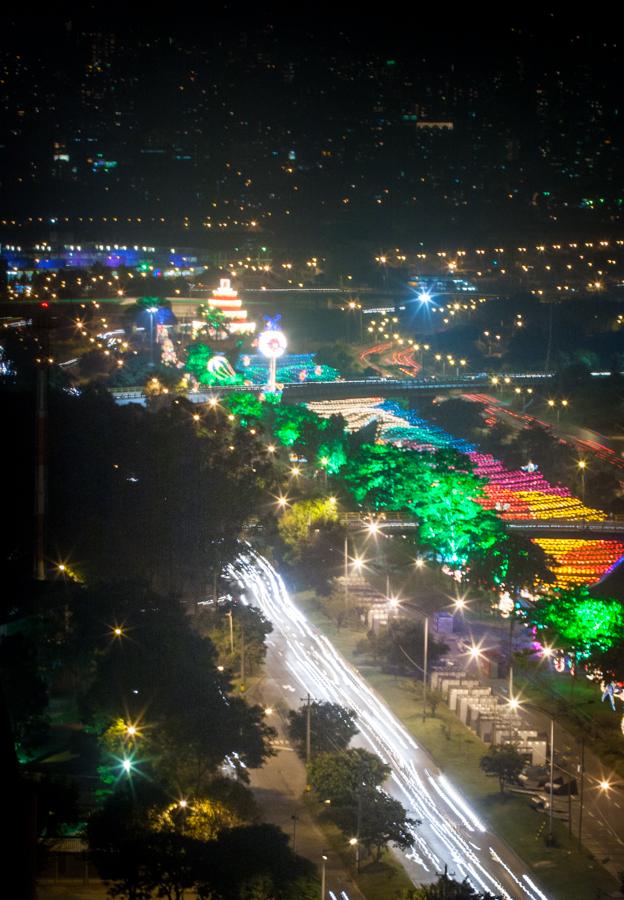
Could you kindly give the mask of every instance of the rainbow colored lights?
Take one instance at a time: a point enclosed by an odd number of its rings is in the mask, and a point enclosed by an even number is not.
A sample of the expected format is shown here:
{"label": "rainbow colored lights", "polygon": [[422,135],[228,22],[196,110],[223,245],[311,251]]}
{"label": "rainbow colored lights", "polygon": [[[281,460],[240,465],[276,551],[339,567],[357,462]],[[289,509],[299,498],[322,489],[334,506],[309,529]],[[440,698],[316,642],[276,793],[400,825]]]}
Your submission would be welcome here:
{"label": "rainbow colored lights", "polygon": [[[503,520],[551,520],[600,521],[606,519],[605,512],[587,506],[566,487],[551,484],[537,471],[509,470],[492,455],[480,452],[472,443],[454,437],[393,401],[379,402],[376,397],[360,400],[346,400],[309,404],[312,409],[321,415],[342,414],[352,430],[374,419],[378,421],[381,431],[381,438],[418,451],[452,448],[467,455],[474,465],[476,475],[485,480],[484,496],[476,499],[483,507],[495,511]],[[538,538],[534,541],[550,556],[558,587],[596,583],[624,557],[624,543],[620,541],[550,538]]]}

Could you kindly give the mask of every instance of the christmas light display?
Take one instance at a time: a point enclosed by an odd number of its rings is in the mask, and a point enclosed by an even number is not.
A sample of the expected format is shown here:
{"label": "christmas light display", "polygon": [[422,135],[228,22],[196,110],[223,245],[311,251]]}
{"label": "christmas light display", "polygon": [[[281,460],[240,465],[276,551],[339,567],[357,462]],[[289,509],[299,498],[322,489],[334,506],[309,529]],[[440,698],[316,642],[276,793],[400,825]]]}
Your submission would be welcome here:
{"label": "christmas light display", "polygon": [[[453,437],[442,429],[420,418],[414,411],[406,410],[394,401],[380,402],[378,398],[372,397],[359,400],[339,400],[310,403],[309,407],[322,416],[342,415],[352,431],[376,419],[380,427],[382,441],[390,441],[400,446],[418,451],[431,451],[447,448],[455,449],[465,454],[474,466],[474,474],[484,479],[483,496],[477,497],[477,502],[504,520],[548,520],[553,519],[597,521],[606,519],[606,513],[586,506],[566,487],[559,485],[553,486],[532,465],[518,470],[509,470],[492,455],[480,452],[473,444]],[[533,540],[552,558],[551,568],[556,577],[556,584],[562,587],[597,582],[624,557],[624,543],[619,541],[547,538]]]}
{"label": "christmas light display", "polygon": [[[335,381],[339,376],[338,371],[330,366],[316,364],[313,354],[290,354],[282,356],[276,368],[276,378],[277,382],[286,384],[301,381]],[[257,354],[251,355],[240,356],[235,365],[236,371],[243,375],[245,381],[254,384],[265,384],[268,379],[269,365],[265,357]]]}

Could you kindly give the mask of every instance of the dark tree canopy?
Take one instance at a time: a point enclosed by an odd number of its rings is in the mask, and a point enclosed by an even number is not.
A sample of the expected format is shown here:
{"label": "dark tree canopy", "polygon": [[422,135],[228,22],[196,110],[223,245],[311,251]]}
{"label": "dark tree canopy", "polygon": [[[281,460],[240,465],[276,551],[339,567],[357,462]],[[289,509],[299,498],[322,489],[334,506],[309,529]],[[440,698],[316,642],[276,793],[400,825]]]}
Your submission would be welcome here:
{"label": "dark tree canopy", "polygon": [[[351,739],[358,731],[355,723],[356,717],[355,712],[336,703],[325,701],[313,701],[310,705],[310,720],[311,750],[314,755],[323,752],[334,752],[346,749]],[[288,733],[295,745],[300,758],[306,758],[306,741],[308,712],[306,706],[302,706],[299,710],[288,712]]]}

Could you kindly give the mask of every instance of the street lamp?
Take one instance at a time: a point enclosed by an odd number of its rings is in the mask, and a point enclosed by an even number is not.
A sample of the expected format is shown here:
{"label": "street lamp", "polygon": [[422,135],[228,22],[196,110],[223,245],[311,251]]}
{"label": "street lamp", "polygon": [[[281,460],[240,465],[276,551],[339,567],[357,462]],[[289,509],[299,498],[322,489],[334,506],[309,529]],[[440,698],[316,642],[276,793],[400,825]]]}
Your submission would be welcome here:
{"label": "street lamp", "polygon": [[326,864],[328,857],[324,852],[322,855],[322,862],[321,885],[321,900],[325,900],[326,894]]}
{"label": "street lamp", "polygon": [[349,845],[355,848],[355,857],[356,871],[358,874],[360,870],[359,863],[359,841],[357,837],[349,838]]}
{"label": "street lamp", "polygon": [[153,367],[154,365],[154,316],[158,311],[158,307],[154,306],[147,307],[147,311],[150,315],[150,366]]}
{"label": "street lamp", "polygon": [[580,472],[581,478],[581,497],[584,502],[585,496],[585,475],[587,464],[585,460],[579,460],[577,464]]}

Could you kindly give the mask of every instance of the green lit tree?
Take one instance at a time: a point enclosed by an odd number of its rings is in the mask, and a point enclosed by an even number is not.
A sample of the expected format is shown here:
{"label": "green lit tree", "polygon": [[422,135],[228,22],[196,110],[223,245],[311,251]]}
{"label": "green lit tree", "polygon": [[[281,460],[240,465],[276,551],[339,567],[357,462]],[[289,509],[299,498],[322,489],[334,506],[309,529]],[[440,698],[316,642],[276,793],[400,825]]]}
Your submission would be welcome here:
{"label": "green lit tree", "polygon": [[560,649],[573,655],[576,661],[587,658],[593,654],[603,653],[624,642],[624,609],[621,602],[612,598],[600,598],[593,596],[588,587],[582,584],[568,589],[554,588],[549,596],[540,597],[528,613],[528,620],[549,640]]}

